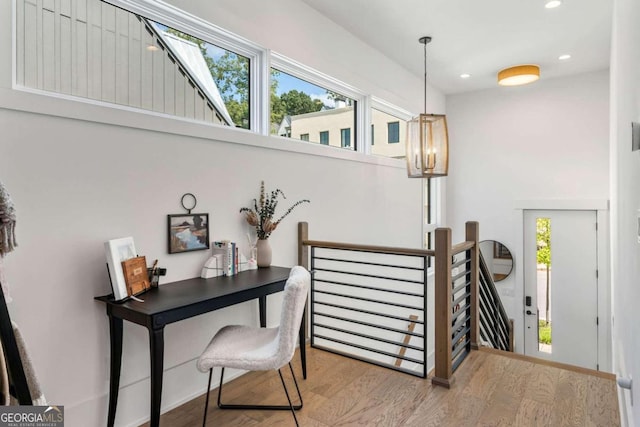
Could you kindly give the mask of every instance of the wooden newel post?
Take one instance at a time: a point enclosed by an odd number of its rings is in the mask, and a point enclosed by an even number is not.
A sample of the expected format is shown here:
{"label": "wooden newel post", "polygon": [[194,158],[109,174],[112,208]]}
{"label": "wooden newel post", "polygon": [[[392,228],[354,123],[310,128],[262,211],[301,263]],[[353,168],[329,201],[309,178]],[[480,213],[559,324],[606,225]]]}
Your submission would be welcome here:
{"label": "wooden newel post", "polygon": [[470,260],[471,281],[470,285],[471,289],[471,329],[470,334],[471,348],[478,351],[479,333],[479,223],[474,221],[475,222],[466,222],[465,233],[465,240],[468,242],[473,241],[474,245],[470,252],[471,253]]}
{"label": "wooden newel post", "polygon": [[305,267],[307,269],[309,269],[309,252],[308,247],[302,243],[308,240],[308,222],[299,222],[298,225],[298,265]]}
{"label": "wooden newel post", "polygon": [[451,230],[447,228],[438,228],[435,232],[435,299],[434,303],[435,309],[435,367],[432,383],[449,388],[453,382],[452,373],[451,319],[452,315],[452,287],[451,264],[452,259]]}
{"label": "wooden newel post", "polygon": [[[297,264],[309,270],[309,247],[303,243],[308,240],[309,236],[308,231],[308,222],[298,222],[298,257]],[[308,302],[305,306],[302,320],[305,333],[305,342],[309,336],[309,306]],[[306,343],[300,343],[301,348]],[[304,374],[306,380],[306,371]]]}

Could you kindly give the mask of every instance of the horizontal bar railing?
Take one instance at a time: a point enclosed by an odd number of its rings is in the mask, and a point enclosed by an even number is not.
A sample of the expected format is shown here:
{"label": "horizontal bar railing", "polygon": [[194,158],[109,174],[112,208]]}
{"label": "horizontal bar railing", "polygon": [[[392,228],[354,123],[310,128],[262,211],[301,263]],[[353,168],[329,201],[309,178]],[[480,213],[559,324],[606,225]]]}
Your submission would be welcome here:
{"label": "horizontal bar railing", "polygon": [[[308,239],[308,224],[299,223],[298,254],[300,264],[312,270],[312,282],[309,317],[312,346],[345,356],[426,378],[427,372],[427,268],[433,264],[435,273],[435,338],[435,365],[432,383],[449,387],[453,381],[452,375],[463,362],[472,349],[478,349],[479,333],[493,326],[490,321],[478,319],[479,306],[488,307],[489,293],[480,294],[478,287],[478,246],[479,228],[477,222],[467,222],[464,242],[451,245],[451,229],[440,228],[435,231],[435,250],[413,249],[312,240]],[[496,339],[503,343],[506,338],[504,324],[498,323]]]}
{"label": "horizontal bar railing", "polygon": [[435,251],[427,250],[331,242],[308,239],[308,225],[302,222],[299,226],[299,256],[308,259],[312,277],[309,317],[311,346],[345,356],[424,378],[427,376],[427,352],[426,287],[429,258],[434,256]]}
{"label": "horizontal bar railing", "polygon": [[479,307],[480,329],[481,340],[487,345],[494,348],[506,351],[514,351],[513,345],[514,339],[513,322],[507,315],[497,290],[491,274],[481,253],[479,259],[479,291],[480,303]]}
{"label": "horizontal bar railing", "polygon": [[477,315],[478,311],[478,246],[479,228],[477,222],[466,222],[465,241],[455,245],[451,245],[451,229],[436,229],[435,238],[435,308],[435,365],[433,383],[449,388],[453,381],[453,374],[470,353],[472,349],[477,349],[479,323]]}

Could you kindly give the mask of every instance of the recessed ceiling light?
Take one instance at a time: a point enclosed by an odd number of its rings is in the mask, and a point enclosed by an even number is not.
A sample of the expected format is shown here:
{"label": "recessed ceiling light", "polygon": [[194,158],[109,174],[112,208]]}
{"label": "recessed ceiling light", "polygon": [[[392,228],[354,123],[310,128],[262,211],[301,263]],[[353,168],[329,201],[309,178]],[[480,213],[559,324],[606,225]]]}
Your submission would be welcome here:
{"label": "recessed ceiling light", "polygon": [[152,51],[152,52],[160,50],[159,49],[159,47],[155,45],[151,44],[149,45],[147,45],[146,48],[148,51]]}
{"label": "recessed ceiling light", "polygon": [[460,75],[460,78],[465,79],[467,79],[471,77],[471,75],[467,73],[464,73]]}
{"label": "recessed ceiling light", "polygon": [[558,57],[558,59],[562,61],[567,60],[571,58],[571,55],[567,54],[563,54]]}
{"label": "recessed ceiling light", "polygon": [[545,8],[549,9],[558,7],[559,6],[563,3],[562,2],[561,0],[550,0],[545,4]]}

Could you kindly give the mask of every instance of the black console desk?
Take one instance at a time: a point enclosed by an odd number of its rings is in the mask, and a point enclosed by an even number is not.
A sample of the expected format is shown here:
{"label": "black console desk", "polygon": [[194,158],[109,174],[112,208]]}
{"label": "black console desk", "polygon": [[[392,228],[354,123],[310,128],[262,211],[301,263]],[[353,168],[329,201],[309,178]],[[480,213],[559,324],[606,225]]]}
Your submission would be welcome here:
{"label": "black console desk", "polygon": [[[258,299],[260,326],[266,326],[266,299],[267,295],[282,291],[289,275],[290,269],[281,267],[271,267],[241,272],[234,276],[207,279],[195,278],[161,285],[141,295],[142,303],[131,300],[121,303],[113,301],[111,295],[94,298],[105,303],[110,327],[110,352],[111,356],[108,422],[109,427],[114,425],[120,378],[123,340],[123,319],[144,326],[148,329],[150,342],[151,392],[150,426],[159,427],[163,374],[164,336],[165,325],[249,300]],[[300,331],[300,352],[302,364],[303,377],[306,378],[305,332],[303,326],[306,320],[303,319]]]}

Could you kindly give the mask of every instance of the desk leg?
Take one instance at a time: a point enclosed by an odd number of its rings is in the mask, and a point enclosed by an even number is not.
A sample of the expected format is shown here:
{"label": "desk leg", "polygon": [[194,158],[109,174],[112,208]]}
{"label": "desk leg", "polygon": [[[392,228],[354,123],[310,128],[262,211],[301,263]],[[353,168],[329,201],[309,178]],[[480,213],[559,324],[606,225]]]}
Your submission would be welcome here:
{"label": "desk leg", "polygon": [[110,329],[110,388],[109,395],[108,418],[107,426],[110,427],[114,426],[119,387],[120,376],[121,372],[122,349],[123,337],[123,320],[115,317],[112,314],[108,313]]}
{"label": "desk leg", "polygon": [[259,302],[259,317],[260,327],[266,327],[266,296],[262,296],[258,298]]}
{"label": "desk leg", "polygon": [[160,420],[161,399],[162,393],[163,371],[164,338],[163,335],[164,327],[157,329],[149,329],[150,347],[151,384],[151,404],[150,427],[158,427]]}

